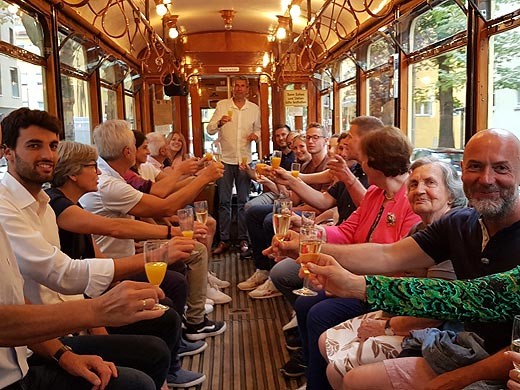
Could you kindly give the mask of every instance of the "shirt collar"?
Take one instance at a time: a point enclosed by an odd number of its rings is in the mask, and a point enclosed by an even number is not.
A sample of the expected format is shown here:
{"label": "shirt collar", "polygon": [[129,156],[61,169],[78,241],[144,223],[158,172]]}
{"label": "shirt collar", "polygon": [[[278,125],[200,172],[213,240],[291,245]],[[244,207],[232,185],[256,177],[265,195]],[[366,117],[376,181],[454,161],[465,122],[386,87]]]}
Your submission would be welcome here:
{"label": "shirt collar", "polygon": [[50,198],[48,196],[43,190],[40,190],[35,198],[22,184],[11,175],[7,172],[1,182],[4,187],[12,194],[11,199],[14,204],[20,209],[25,208],[33,204],[38,203],[39,213],[48,203]]}
{"label": "shirt collar", "polygon": [[98,168],[101,170],[102,174],[124,180],[122,176],[107,163],[102,157],[98,157],[97,164],[98,162]]}

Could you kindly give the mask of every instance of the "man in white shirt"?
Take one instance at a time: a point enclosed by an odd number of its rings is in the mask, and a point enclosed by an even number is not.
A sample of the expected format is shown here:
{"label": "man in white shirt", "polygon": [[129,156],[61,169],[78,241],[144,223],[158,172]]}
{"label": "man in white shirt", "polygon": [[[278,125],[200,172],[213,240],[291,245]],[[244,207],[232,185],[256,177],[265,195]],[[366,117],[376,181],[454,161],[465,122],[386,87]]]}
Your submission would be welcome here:
{"label": "man in white shirt", "polygon": [[[85,194],[80,199],[80,203],[90,212],[112,218],[158,218],[171,216],[180,208],[191,202],[206,184],[219,178],[222,174],[222,169],[219,163],[212,163],[205,168],[186,186],[165,198],[161,198],[138,191],[124,181],[123,174],[135,164],[136,152],[135,139],[127,121],[121,120],[108,120],[97,126],[94,130],[93,138],[99,155],[98,166],[102,173],[99,177],[98,191]],[[185,261],[188,267],[188,291],[186,316],[187,320],[186,339],[193,341],[223,333],[226,328],[226,322],[211,322],[204,314],[206,297],[208,254],[204,245],[197,243],[191,257]],[[133,240],[119,239],[107,236],[93,235],[102,252],[110,256],[127,256],[136,252]]]}
{"label": "man in white shirt", "polygon": [[238,239],[240,243],[241,250],[246,251],[248,247],[248,240],[244,214],[244,205],[249,200],[250,178],[246,171],[239,170],[239,165],[244,160],[251,161],[251,142],[259,139],[261,127],[259,106],[247,100],[249,89],[248,77],[240,76],[233,80],[233,97],[218,102],[214,113],[207,127],[208,133],[212,135],[218,133],[218,140],[221,144],[222,154],[221,160],[225,168],[223,177],[218,181],[220,237],[221,241],[213,253],[221,254],[228,250],[230,246],[231,203],[233,183],[235,184],[237,193],[238,221]]}

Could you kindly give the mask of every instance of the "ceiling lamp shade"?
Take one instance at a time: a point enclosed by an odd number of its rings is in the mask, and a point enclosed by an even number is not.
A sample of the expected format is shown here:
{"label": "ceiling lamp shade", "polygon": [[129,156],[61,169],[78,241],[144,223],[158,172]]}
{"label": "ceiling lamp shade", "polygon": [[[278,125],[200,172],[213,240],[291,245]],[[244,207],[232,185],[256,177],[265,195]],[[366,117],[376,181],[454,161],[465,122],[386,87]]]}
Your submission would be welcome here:
{"label": "ceiling lamp shade", "polygon": [[221,16],[224,20],[224,29],[228,31],[232,29],[232,22],[236,11],[232,10],[221,10],[220,12]]}

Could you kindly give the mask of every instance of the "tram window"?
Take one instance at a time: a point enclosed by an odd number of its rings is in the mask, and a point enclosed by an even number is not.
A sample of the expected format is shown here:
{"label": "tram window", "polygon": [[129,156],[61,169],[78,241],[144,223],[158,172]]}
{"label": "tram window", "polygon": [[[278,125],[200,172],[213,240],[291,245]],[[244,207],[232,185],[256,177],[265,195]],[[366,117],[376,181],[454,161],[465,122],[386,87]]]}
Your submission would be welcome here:
{"label": "tram window", "polygon": [[136,115],[135,98],[132,96],[125,93],[124,97],[125,111],[125,120],[127,120],[131,125],[132,129],[134,129],[136,125]]}
{"label": "tram window", "polygon": [[118,119],[117,93],[113,90],[102,86],[100,89],[100,93],[102,114],[102,120],[105,121],[111,119]]}
{"label": "tram window", "polygon": [[487,19],[493,19],[498,18],[514,11],[518,9],[519,5],[518,0],[483,0],[479,2],[479,8],[482,15]]}
{"label": "tram window", "polygon": [[63,118],[65,134],[65,139],[91,145],[90,103],[88,82],[78,78],[62,75],[61,78],[63,105]]}
{"label": "tram window", "polygon": [[38,20],[16,6],[0,0],[0,40],[3,41],[37,55],[41,56],[43,52],[43,30]]}
{"label": "tram window", "polygon": [[368,79],[368,111],[369,115],[374,116],[381,119],[385,125],[394,125],[394,105],[392,77],[393,72],[386,71]]}
{"label": "tram window", "polygon": [[464,144],[464,123],[466,80],[466,49],[462,48],[428,59],[418,62],[410,66],[411,82],[412,87],[409,111],[409,124],[411,140],[415,147],[425,147],[462,148]]}
{"label": "tram window", "polygon": [[356,87],[355,83],[351,83],[346,86],[339,89],[340,109],[340,132],[347,131],[349,128],[349,123],[357,116],[356,107],[357,100]]}
{"label": "tram window", "polygon": [[349,58],[345,58],[345,59],[341,61],[340,65],[339,76],[339,81],[341,82],[354,78],[356,75],[356,66],[354,62]]}
{"label": "tram window", "polygon": [[334,99],[333,96],[333,91],[331,90],[321,95],[321,123],[331,134],[333,131],[334,104],[333,106]]}
{"label": "tram window", "polygon": [[494,99],[489,98],[489,104],[488,127],[494,127],[503,128],[511,131],[520,137],[520,129],[518,125],[520,121],[520,60],[517,55],[520,50],[520,27],[515,28],[490,37],[490,57],[489,62],[490,84],[490,91],[492,91]]}
{"label": "tram window", "polygon": [[391,44],[385,39],[381,38],[376,40],[368,46],[367,53],[367,70],[373,69],[378,67],[384,65],[388,64],[390,58],[395,51]]}

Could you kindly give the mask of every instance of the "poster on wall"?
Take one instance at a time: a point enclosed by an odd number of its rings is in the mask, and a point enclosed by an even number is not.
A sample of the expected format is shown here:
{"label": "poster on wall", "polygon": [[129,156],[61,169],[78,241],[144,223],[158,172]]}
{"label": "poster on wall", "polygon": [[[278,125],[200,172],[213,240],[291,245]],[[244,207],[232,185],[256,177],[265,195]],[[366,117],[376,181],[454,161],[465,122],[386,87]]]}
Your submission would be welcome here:
{"label": "poster on wall", "polygon": [[288,107],[288,106],[297,107],[304,107],[308,106],[307,90],[284,90],[284,105]]}

